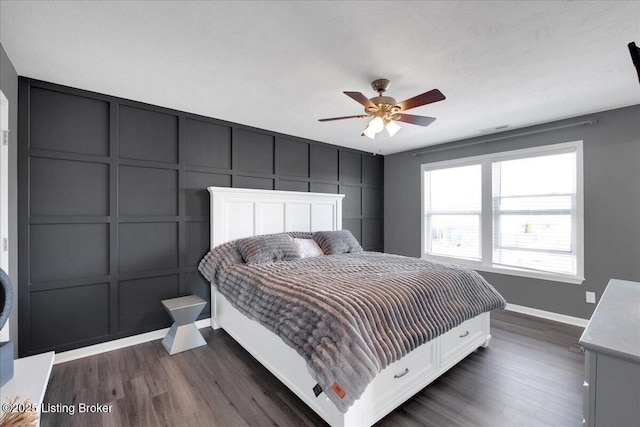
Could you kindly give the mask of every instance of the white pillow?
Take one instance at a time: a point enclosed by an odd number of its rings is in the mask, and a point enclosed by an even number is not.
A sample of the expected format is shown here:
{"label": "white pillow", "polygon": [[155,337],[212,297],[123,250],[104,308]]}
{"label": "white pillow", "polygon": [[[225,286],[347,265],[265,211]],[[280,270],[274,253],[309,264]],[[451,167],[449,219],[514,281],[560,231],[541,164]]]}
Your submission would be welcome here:
{"label": "white pillow", "polygon": [[324,253],[318,244],[312,239],[293,238],[293,242],[301,258],[305,258],[319,256],[324,255]]}

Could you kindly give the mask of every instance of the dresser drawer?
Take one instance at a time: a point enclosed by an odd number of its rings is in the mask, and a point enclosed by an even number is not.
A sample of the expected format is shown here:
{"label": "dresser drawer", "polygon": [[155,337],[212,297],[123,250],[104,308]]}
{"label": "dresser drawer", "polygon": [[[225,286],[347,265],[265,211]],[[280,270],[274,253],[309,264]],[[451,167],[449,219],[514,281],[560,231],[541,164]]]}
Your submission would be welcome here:
{"label": "dresser drawer", "polygon": [[462,355],[466,351],[471,347],[476,347],[478,344],[478,340],[486,338],[483,329],[483,319],[481,315],[464,322],[441,336],[441,355],[444,364],[451,360],[457,358],[458,354]]}

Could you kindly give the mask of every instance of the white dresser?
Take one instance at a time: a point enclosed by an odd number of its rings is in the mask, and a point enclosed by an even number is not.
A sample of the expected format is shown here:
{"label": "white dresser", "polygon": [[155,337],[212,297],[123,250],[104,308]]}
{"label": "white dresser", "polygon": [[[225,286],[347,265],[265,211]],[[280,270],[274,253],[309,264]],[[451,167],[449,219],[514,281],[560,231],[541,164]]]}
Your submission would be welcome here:
{"label": "white dresser", "polygon": [[583,404],[584,418],[583,425],[599,427],[633,427],[640,426],[640,283],[615,279],[611,279],[589,323],[580,339],[580,343],[585,350],[585,380],[583,386]]}

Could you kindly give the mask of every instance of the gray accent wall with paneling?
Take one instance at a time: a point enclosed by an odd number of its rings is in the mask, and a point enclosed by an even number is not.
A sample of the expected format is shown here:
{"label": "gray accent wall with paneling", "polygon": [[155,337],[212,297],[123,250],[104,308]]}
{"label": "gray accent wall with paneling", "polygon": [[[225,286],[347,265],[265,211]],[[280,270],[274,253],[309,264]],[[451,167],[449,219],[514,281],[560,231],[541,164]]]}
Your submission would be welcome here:
{"label": "gray accent wall with paneling", "polygon": [[[343,228],[350,229],[366,250],[383,250],[383,158],[371,154],[155,106],[21,77],[19,81],[19,312],[20,356],[52,350],[63,351],[170,326],[170,318],[159,301],[191,293],[209,299],[209,285],[197,270],[197,264],[209,248],[209,198],[205,187],[214,186],[339,193],[346,194],[343,204]],[[210,317],[208,304],[200,318]]]}

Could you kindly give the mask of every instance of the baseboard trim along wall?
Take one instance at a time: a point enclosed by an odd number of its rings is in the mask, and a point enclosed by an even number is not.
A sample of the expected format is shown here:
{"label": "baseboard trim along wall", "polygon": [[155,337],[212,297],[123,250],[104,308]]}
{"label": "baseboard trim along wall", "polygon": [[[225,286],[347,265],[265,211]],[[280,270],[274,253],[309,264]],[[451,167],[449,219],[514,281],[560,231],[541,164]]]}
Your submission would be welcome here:
{"label": "baseboard trim along wall", "polygon": [[581,327],[586,327],[590,319],[585,319],[566,315],[542,310],[508,303],[506,306],[506,310],[516,312],[550,320],[563,323]]}
{"label": "baseboard trim along wall", "polygon": [[[62,363],[86,357],[119,349],[159,339],[163,339],[169,330],[169,328],[162,329],[102,343],[55,354],[54,364]],[[199,329],[211,326],[210,317],[196,321],[195,324]]]}

